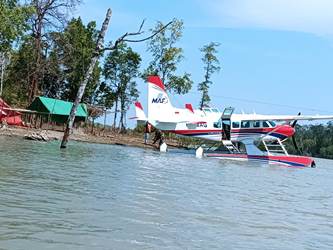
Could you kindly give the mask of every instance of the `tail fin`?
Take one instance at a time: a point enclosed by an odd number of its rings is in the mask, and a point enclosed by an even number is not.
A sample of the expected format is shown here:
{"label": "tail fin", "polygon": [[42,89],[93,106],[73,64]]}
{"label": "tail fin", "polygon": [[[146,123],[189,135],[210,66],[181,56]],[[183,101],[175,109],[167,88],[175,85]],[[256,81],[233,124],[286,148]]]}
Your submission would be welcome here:
{"label": "tail fin", "polygon": [[148,117],[149,121],[154,120],[158,121],[169,120],[167,119],[172,120],[174,117],[174,109],[171,104],[170,100],[166,92],[165,87],[161,79],[157,76],[149,76],[147,80],[148,82]]}
{"label": "tail fin", "polygon": [[147,120],[147,118],[144,112],[142,105],[139,101],[135,102],[135,112],[136,116],[130,119],[135,119],[139,122],[146,122]]}

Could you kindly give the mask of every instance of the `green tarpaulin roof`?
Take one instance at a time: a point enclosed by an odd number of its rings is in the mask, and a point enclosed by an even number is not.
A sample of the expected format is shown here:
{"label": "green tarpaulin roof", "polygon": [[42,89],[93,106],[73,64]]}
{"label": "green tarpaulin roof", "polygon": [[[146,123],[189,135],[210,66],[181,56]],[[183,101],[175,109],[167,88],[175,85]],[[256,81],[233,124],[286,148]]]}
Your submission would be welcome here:
{"label": "green tarpaulin roof", "polygon": [[[53,115],[65,116],[69,116],[73,104],[74,103],[61,100],[44,97],[36,97],[29,107],[29,109],[43,113],[47,113]],[[87,108],[85,104],[80,104],[78,108],[76,113],[76,117],[87,117]]]}

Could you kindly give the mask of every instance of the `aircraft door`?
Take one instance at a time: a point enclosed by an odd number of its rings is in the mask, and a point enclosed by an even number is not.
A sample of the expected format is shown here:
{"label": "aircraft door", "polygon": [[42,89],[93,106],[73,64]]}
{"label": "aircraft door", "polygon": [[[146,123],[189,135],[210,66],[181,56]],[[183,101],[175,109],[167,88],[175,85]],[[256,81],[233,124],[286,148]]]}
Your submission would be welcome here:
{"label": "aircraft door", "polygon": [[229,108],[225,108],[223,112],[221,117],[222,123],[222,140],[230,140],[231,136],[231,118],[233,111],[234,113],[234,108],[232,107],[227,107]]}

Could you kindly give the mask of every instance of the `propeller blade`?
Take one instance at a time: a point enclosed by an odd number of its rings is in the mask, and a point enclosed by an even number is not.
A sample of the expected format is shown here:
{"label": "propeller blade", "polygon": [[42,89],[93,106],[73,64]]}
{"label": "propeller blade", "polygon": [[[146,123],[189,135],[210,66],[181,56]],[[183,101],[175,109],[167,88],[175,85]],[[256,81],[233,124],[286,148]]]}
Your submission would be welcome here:
{"label": "propeller blade", "polygon": [[295,150],[300,154],[302,154],[302,152],[300,148],[298,147],[295,136],[293,134],[292,139],[292,140]]}
{"label": "propeller blade", "polygon": [[[291,128],[292,126],[294,128],[296,125],[297,124],[297,120],[296,120],[291,124]],[[301,114],[301,112],[299,112],[297,116],[300,116]]]}

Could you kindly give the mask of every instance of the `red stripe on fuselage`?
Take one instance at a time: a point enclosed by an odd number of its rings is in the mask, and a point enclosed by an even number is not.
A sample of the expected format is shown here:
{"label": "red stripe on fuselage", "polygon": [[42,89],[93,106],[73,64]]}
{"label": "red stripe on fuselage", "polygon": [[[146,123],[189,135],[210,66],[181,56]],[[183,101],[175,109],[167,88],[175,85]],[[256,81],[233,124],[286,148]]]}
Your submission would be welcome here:
{"label": "red stripe on fuselage", "polygon": [[203,130],[201,129],[196,129],[192,130],[170,130],[166,131],[169,132],[182,135],[188,135],[202,133],[214,133],[218,132],[221,133],[221,130],[219,129],[212,130],[208,129]]}
{"label": "red stripe on fuselage", "polygon": [[[290,126],[286,125],[282,125],[282,126],[271,128],[250,128],[232,129],[231,131],[231,135],[238,136],[235,134],[237,134],[241,135],[242,133],[246,134],[246,133],[250,134],[253,133],[253,135],[260,134],[267,134],[271,133],[281,134],[282,136],[289,137],[293,135],[295,131],[293,130],[295,129]],[[200,133],[215,133],[220,132],[220,133],[224,132],[220,129],[194,129],[190,130],[171,130],[167,132],[169,132],[181,135],[194,135]],[[274,136],[273,134],[271,135]]]}

